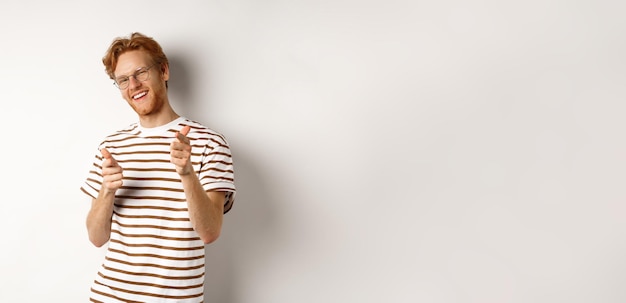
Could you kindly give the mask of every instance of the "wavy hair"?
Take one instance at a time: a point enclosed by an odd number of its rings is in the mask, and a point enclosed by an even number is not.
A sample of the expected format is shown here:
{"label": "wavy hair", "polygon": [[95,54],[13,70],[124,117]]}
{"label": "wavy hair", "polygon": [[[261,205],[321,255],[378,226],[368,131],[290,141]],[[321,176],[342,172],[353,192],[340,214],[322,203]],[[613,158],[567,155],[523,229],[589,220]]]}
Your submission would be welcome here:
{"label": "wavy hair", "polygon": [[128,51],[137,50],[141,50],[145,51],[150,55],[154,62],[161,65],[165,64],[169,66],[168,60],[161,47],[153,38],[137,32],[133,32],[129,37],[118,37],[113,41],[102,60],[105,67],[105,70],[111,79],[114,79],[114,73],[118,60],[119,56]]}

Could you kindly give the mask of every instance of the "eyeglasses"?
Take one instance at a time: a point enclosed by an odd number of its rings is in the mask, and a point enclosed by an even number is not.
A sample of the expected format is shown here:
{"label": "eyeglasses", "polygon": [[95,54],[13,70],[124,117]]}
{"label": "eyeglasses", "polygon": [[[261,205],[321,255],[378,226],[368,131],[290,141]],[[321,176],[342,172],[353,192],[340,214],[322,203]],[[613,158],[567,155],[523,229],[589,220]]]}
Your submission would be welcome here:
{"label": "eyeglasses", "polygon": [[143,67],[134,72],[132,75],[126,77],[122,77],[115,79],[114,84],[114,85],[120,89],[120,90],[125,89],[129,86],[131,77],[134,77],[136,81],[143,82],[148,80],[150,76],[149,70],[157,64],[158,63],[154,63],[154,64],[148,67]]}

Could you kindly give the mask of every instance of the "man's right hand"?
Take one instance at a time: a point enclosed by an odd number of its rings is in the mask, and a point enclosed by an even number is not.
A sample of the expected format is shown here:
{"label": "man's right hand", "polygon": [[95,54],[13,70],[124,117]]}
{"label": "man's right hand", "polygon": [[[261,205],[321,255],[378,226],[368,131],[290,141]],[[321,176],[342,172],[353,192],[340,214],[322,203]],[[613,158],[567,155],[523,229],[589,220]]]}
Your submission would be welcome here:
{"label": "man's right hand", "polygon": [[102,168],[103,183],[103,187],[109,191],[114,192],[122,186],[123,182],[122,168],[106,148],[102,148],[101,153],[103,157]]}

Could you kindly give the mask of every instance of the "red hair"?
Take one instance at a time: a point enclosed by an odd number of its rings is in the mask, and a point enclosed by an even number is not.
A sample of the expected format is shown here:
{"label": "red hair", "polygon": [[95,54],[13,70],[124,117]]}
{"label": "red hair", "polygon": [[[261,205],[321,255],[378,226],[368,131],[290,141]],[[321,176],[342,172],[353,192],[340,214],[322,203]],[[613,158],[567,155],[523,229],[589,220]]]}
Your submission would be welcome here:
{"label": "red hair", "polygon": [[169,65],[169,62],[160,45],[152,38],[137,32],[133,32],[129,37],[118,37],[113,41],[102,60],[105,67],[105,70],[111,79],[115,78],[114,73],[118,60],[119,56],[128,51],[137,50],[142,50],[147,52],[151,57],[155,63]]}

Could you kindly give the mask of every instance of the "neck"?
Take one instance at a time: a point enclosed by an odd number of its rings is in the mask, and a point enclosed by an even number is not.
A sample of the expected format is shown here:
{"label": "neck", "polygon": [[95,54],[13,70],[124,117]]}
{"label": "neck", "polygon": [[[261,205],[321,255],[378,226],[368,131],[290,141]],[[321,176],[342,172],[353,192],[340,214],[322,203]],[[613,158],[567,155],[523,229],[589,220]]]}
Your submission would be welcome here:
{"label": "neck", "polygon": [[149,128],[158,127],[166,124],[180,117],[171,107],[166,108],[168,109],[164,109],[164,111],[155,115],[151,115],[139,116],[139,121],[142,127]]}

